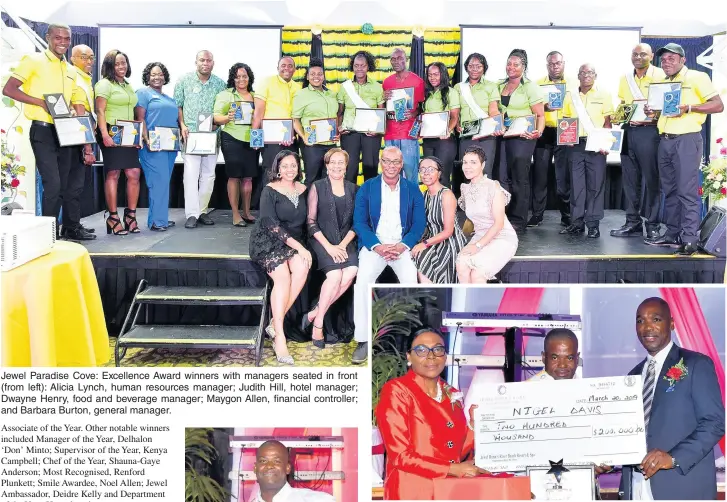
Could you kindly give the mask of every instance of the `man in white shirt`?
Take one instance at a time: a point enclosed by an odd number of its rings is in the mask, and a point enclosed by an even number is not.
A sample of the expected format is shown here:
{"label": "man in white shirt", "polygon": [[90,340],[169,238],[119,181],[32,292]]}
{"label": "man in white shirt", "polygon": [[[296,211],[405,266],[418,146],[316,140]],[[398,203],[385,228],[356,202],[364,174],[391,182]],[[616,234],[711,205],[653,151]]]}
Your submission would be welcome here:
{"label": "man in white shirt", "polygon": [[419,242],[427,224],[423,197],[416,182],[405,179],[401,175],[404,160],[402,152],[395,146],[384,148],[380,162],[382,174],[365,182],[357,192],[354,214],[353,228],[358,238],[359,252],[359,269],[354,291],[355,340],[359,343],[353,354],[352,363],[359,364],[367,361],[369,333],[367,328],[368,308],[367,296],[369,283],[373,283],[388,265],[394,271],[400,283],[417,283],[417,271],[410,254],[411,248]]}
{"label": "man in white shirt", "polygon": [[259,486],[259,490],[254,502],[335,502],[335,498],[329,494],[308,489],[293,488],[287,483],[287,478],[291,471],[288,450],[281,442],[272,440],[264,442],[257,450],[254,471]]}
{"label": "man in white shirt", "polygon": [[541,354],[544,367],[542,371],[529,378],[528,381],[572,379],[576,377],[576,372],[580,356],[578,349],[578,341],[577,337],[571,330],[564,328],[556,328],[549,331],[544,340],[543,349]]}

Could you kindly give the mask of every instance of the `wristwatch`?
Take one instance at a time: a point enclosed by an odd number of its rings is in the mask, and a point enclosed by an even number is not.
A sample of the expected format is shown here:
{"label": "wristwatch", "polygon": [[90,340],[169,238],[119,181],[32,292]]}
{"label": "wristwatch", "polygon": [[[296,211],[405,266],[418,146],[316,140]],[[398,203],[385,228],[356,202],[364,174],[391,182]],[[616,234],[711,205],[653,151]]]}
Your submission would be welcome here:
{"label": "wristwatch", "polygon": [[680,467],[676,460],[673,456],[671,456],[672,464],[672,468]]}

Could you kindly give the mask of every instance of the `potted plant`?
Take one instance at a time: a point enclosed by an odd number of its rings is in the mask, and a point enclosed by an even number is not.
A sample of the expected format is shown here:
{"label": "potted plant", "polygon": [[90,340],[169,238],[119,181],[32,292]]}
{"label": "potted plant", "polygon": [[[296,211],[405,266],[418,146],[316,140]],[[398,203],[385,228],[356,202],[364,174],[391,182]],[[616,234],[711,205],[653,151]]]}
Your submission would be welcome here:
{"label": "potted plant", "polygon": [[209,428],[185,428],[185,502],[224,502],[229,495],[226,489],[209,476],[209,469],[218,453],[213,445],[209,440],[209,435],[213,429]]}
{"label": "potted plant", "polygon": [[727,148],[723,143],[723,137],[715,140],[720,147],[719,155],[711,155],[708,162],[703,162],[701,168],[703,175],[703,184],[699,189],[699,193],[704,201],[710,206],[723,199],[727,198]]}

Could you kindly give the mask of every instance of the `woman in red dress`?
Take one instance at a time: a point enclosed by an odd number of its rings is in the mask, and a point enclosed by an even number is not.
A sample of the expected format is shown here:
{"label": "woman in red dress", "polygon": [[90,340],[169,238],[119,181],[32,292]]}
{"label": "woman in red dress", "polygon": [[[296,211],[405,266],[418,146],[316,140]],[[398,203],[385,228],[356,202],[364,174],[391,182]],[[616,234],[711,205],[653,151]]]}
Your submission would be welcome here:
{"label": "woman in red dress", "polygon": [[382,388],[378,405],[375,412],[387,456],[384,489],[384,500],[432,500],[434,496],[434,479],[450,476],[459,477],[473,477],[486,471],[474,466],[472,461],[463,462],[474,449],[474,434],[468,423],[463,407],[463,394],[439,379],[446,363],[446,350],[442,336],[431,330],[421,330],[413,336],[407,359],[411,369],[406,375],[389,381]]}

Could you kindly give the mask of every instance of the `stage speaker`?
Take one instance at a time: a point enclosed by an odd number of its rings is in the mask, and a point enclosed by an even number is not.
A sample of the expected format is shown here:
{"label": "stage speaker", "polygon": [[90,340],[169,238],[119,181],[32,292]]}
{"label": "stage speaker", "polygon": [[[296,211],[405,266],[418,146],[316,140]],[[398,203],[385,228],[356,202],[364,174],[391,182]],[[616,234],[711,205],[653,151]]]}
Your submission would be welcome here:
{"label": "stage speaker", "polygon": [[727,212],[721,207],[713,205],[699,226],[699,239],[697,244],[700,250],[711,255],[722,258],[726,258],[727,237],[726,233],[727,225]]}

